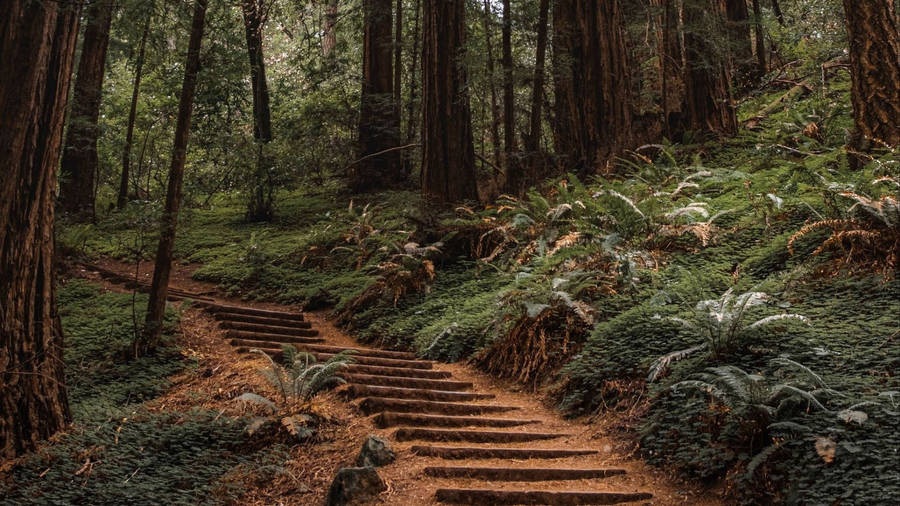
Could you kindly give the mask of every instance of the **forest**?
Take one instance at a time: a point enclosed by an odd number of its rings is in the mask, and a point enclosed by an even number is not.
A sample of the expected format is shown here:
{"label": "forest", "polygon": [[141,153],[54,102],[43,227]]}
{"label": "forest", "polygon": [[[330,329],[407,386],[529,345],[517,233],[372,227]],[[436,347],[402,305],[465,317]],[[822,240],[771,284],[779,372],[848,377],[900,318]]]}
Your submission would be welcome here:
{"label": "forest", "polygon": [[243,505],[447,504],[890,505],[900,500],[900,0],[0,0],[0,505],[238,504]]}

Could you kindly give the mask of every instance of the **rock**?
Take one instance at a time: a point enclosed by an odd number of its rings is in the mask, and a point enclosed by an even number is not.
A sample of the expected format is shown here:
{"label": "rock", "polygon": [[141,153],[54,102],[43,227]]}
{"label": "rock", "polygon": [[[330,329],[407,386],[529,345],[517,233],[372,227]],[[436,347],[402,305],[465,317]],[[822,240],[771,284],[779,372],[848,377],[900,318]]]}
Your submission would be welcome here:
{"label": "rock", "polygon": [[375,436],[370,436],[364,443],[355,464],[360,467],[380,467],[393,463],[396,457],[388,442],[382,438]]}
{"label": "rock", "polygon": [[355,504],[372,499],[388,488],[373,467],[348,467],[339,470],[330,488],[326,502],[326,506],[341,506]]}

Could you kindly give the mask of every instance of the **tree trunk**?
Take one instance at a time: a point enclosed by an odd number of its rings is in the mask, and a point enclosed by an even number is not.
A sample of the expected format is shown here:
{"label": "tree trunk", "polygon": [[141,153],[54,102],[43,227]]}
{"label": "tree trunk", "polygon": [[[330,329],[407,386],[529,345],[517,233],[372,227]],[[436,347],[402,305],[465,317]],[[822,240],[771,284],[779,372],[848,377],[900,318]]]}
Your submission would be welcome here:
{"label": "tree trunk", "polygon": [[99,0],[89,5],[86,15],[87,22],[73,95],[73,101],[62,158],[61,173],[60,202],[62,210],[79,222],[94,217],[94,181],[98,167],[97,141],[99,134],[98,123],[106,56],[108,46],[113,7],[112,0]]}
{"label": "tree trunk", "polygon": [[409,100],[407,106],[407,112],[408,116],[406,142],[408,144],[412,143],[415,136],[418,112],[417,104],[418,98],[418,86],[417,75],[419,52],[420,30],[420,14],[421,0],[415,0],[414,5],[415,20],[413,30],[413,44],[411,56],[411,61],[409,69]]}
{"label": "tree trunk", "polygon": [[768,72],[766,45],[765,44],[765,34],[762,19],[762,13],[760,4],[760,0],[752,0],[752,3],[754,15],[753,24],[755,32],[755,43],[756,61],[757,67],[756,71],[759,76],[763,76]]}
{"label": "tree trunk", "polygon": [[394,102],[392,62],[392,0],[364,0],[364,13],[363,76],[359,124],[359,157],[361,161],[352,166],[348,175],[351,189],[357,192],[381,189],[402,182],[401,152],[395,150],[376,156],[371,156],[398,146],[400,129],[398,110]]}
{"label": "tree trunk", "polygon": [[16,128],[0,128],[0,221],[0,459],[12,458],[34,448],[36,442],[47,438],[63,428],[70,420],[62,357],[63,338],[55,300],[55,277],[53,261],[54,195],[65,111],[75,51],[80,7],[56,2],[33,2],[29,0],[6,0],[0,23],[0,118]]}
{"label": "tree trunk", "polygon": [[[894,2],[881,0],[844,0],[850,43],[850,60],[852,83],[851,93],[854,115],[854,129],[850,148],[862,154],[884,147],[900,145],[900,65],[900,36]],[[865,156],[851,156],[852,165],[859,167],[864,162]]]}
{"label": "tree trunk", "polygon": [[782,10],[781,11],[779,0],[772,0],[772,5],[773,11],[778,21],[781,26],[785,26],[786,22]]}
{"label": "tree trunk", "polygon": [[659,9],[660,24],[658,48],[660,67],[660,96],[663,126],[666,137],[671,140],[680,140],[685,129],[682,106],[685,98],[684,81],[684,54],[682,42],[680,20],[680,10],[676,0],[655,0],[656,5]]}
{"label": "tree trunk", "polygon": [[323,32],[323,38],[322,42],[323,56],[326,58],[332,58],[336,43],[336,27],[338,15],[338,0],[328,0],[325,16],[325,24]]}
{"label": "tree trunk", "polygon": [[200,53],[207,7],[207,0],[195,0],[183,85],[180,98],[171,163],[169,172],[167,192],[164,212],[161,221],[160,239],[156,256],[144,331],[140,340],[135,343],[135,357],[145,354],[156,348],[160,339],[171,271],[172,255],[177,225],[177,220],[182,198],[182,185],[194,97],[200,65]]}
{"label": "tree trunk", "polygon": [[500,128],[500,110],[497,89],[495,79],[495,72],[494,61],[491,38],[491,24],[492,13],[489,0],[484,0],[484,11],[483,24],[485,36],[488,81],[491,97],[491,118],[490,129],[494,164],[498,167],[502,166]]}
{"label": "tree trunk", "polygon": [[618,152],[632,145],[631,78],[624,29],[624,22],[618,0],[574,0],[554,3],[554,69],[556,105],[555,122],[556,149],[565,170],[574,170],[584,175],[596,173],[599,168],[607,166]]}
{"label": "tree trunk", "polygon": [[247,212],[247,219],[252,222],[271,221],[274,217],[273,195],[274,189],[272,185],[270,172],[272,164],[271,158],[265,154],[264,148],[273,138],[271,123],[270,100],[267,82],[263,49],[263,33],[265,4],[263,0],[241,0],[249,60],[253,101],[254,139],[258,148],[257,164],[253,180],[253,186]]}
{"label": "tree trunk", "polygon": [[440,2],[424,1],[423,18],[423,144],[422,187],[426,200],[442,203],[478,199],[476,182],[475,161],[465,58],[466,39],[465,0],[444,0]]}
{"label": "tree trunk", "polygon": [[746,0],[725,0],[725,15],[727,30],[727,37],[729,49],[732,55],[733,63],[733,68],[737,70],[740,86],[746,86],[756,78],[753,57],[749,13]]}
{"label": "tree trunk", "polygon": [[512,32],[511,11],[510,0],[503,0],[502,55],[504,108],[504,148],[506,175],[506,191],[513,195],[521,195],[524,191],[524,178],[523,167],[518,158],[518,151],[516,135],[515,106],[515,87],[511,36]]}
{"label": "tree trunk", "polygon": [[541,106],[543,99],[543,90],[545,78],[546,50],[548,35],[549,7],[550,0],[540,0],[539,9],[539,16],[537,28],[537,41],[535,65],[531,98],[530,126],[525,148],[528,152],[535,153],[540,151],[540,146],[542,126],[541,117]]}
{"label": "tree trunk", "polygon": [[737,122],[730,90],[728,65],[720,49],[716,47],[715,42],[723,27],[724,14],[720,0],[699,0],[685,3],[684,12],[685,33],[684,40],[686,59],[685,77],[686,97],[685,111],[687,125],[693,132],[727,136],[735,135],[737,131]]}
{"label": "tree trunk", "polygon": [[136,117],[143,67],[145,56],[146,43],[151,25],[152,13],[148,13],[146,21],[139,44],[138,54],[135,68],[135,72],[133,88],[126,133],[126,139],[123,151],[122,168],[119,190],[117,201],[117,208],[121,210],[125,208],[128,197],[128,189],[130,173],[130,161]]}
{"label": "tree trunk", "polygon": [[396,0],[396,6],[394,24],[393,47],[394,45],[394,81],[393,85],[395,113],[398,121],[401,121],[402,87],[402,72],[403,16],[403,0]]}

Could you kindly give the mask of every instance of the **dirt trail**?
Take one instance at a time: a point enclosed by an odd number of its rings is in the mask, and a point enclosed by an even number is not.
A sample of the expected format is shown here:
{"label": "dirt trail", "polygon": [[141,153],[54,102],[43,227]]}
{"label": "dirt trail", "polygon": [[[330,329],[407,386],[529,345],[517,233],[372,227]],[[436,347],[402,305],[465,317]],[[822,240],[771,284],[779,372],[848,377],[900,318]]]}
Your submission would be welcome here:
{"label": "dirt trail", "polygon": [[[360,348],[358,363],[344,373],[351,385],[342,389],[346,403],[331,393],[323,402],[335,423],[313,446],[294,448],[285,475],[271,483],[251,485],[245,503],[313,504],[322,502],[331,478],[339,467],[351,465],[364,439],[374,433],[390,440],[398,457],[395,463],[378,470],[388,487],[375,504],[399,505],[452,503],[459,504],[609,504],[617,503],[714,505],[722,502],[713,495],[676,480],[628,453],[629,444],[617,438],[601,424],[584,420],[567,420],[535,398],[461,364],[444,364],[416,359],[412,354],[387,353],[362,346],[331,324],[324,313],[300,313],[298,308],[221,297],[212,284],[194,281],[189,276],[196,266],[175,266],[172,288],[210,297],[197,303],[206,311],[190,310],[182,321],[188,351],[201,356],[201,372],[175,379],[175,387],[166,398],[155,403],[157,410],[199,404],[226,412],[235,409],[226,402],[246,391],[265,388],[254,371],[261,359],[238,354],[252,346],[276,354],[284,341],[326,357],[337,348]],[[99,265],[109,279],[111,272],[133,277],[134,267],[108,260]],[[149,280],[152,263],[141,268],[141,279]],[[84,277],[98,277],[84,268]]]}

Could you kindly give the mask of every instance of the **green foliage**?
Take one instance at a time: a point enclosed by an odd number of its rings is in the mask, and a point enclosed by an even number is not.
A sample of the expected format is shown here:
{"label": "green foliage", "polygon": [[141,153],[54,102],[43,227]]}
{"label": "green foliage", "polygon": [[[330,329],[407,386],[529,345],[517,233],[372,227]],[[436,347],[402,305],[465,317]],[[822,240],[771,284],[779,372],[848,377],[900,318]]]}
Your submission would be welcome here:
{"label": "green foliage", "polygon": [[339,370],[354,362],[352,355],[355,351],[346,351],[335,355],[322,363],[318,363],[316,358],[313,354],[297,351],[296,347],[284,345],[283,350],[285,362],[285,367],[277,364],[270,355],[260,350],[251,350],[267,359],[269,367],[259,371],[278,392],[285,403],[296,401],[307,402],[320,392],[347,382],[336,374]]}

